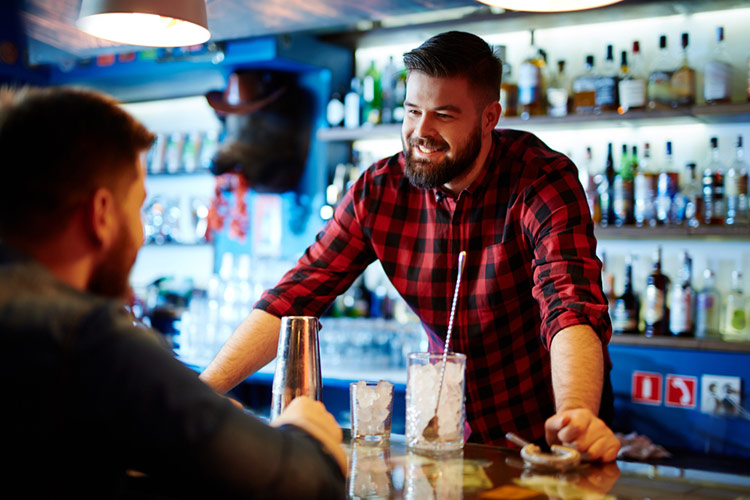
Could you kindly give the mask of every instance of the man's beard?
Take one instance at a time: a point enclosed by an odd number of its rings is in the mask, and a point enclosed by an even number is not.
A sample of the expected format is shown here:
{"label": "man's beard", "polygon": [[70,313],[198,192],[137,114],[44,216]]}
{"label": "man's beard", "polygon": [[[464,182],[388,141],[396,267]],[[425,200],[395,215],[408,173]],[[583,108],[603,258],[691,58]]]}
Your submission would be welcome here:
{"label": "man's beard", "polygon": [[130,288],[129,281],[129,276],[137,254],[137,249],[132,236],[123,222],[117,238],[112,247],[99,265],[94,269],[87,288],[90,293],[107,297],[125,299]]}
{"label": "man's beard", "polygon": [[421,138],[415,138],[409,139],[408,144],[403,144],[404,140],[402,136],[402,141],[405,160],[405,175],[413,186],[424,189],[432,189],[446,184],[467,171],[475,160],[481,148],[481,130],[476,128],[464,146],[458,149],[454,158],[445,158],[442,162],[435,164],[428,160],[414,159],[412,153],[412,148],[421,145],[434,149],[443,149],[449,146],[444,142]]}

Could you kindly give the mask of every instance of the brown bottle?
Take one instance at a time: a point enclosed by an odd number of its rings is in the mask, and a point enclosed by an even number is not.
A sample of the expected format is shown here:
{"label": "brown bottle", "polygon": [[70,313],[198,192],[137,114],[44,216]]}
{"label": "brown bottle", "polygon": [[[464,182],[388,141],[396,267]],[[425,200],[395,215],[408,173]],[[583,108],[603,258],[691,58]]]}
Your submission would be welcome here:
{"label": "brown bottle", "polygon": [[644,320],[645,320],[645,337],[669,335],[669,310],[667,306],[667,298],[670,281],[668,277],[661,272],[661,265],[662,251],[661,246],[657,246],[654,256],[653,270],[647,279]]}
{"label": "brown bottle", "polygon": [[638,334],[639,308],[638,298],[632,288],[632,256],[628,255],[626,259],[624,290],[622,294],[616,299],[612,321],[612,325],[613,333],[620,334]]}

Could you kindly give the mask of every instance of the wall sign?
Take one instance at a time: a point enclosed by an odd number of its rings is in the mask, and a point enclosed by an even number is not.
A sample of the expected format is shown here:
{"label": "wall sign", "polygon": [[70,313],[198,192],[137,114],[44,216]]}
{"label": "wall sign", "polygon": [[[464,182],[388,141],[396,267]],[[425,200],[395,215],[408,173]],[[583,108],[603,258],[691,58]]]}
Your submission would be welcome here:
{"label": "wall sign", "polygon": [[636,403],[656,405],[660,405],[662,401],[662,386],[663,378],[661,374],[650,372],[634,371],[632,376],[631,395],[631,400]]}
{"label": "wall sign", "polygon": [[668,374],[666,380],[666,387],[665,406],[690,409],[695,408],[697,403],[697,378],[693,376],[678,375]]}

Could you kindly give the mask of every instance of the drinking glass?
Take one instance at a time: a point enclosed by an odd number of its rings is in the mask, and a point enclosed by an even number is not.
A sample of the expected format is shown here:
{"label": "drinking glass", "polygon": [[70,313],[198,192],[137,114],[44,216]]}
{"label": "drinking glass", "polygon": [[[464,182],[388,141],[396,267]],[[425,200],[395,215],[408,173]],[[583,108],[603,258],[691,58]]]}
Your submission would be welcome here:
{"label": "drinking glass", "polygon": [[350,400],[352,440],[376,444],[390,439],[393,405],[394,387],[392,383],[382,380],[376,383],[363,381],[350,384]]}

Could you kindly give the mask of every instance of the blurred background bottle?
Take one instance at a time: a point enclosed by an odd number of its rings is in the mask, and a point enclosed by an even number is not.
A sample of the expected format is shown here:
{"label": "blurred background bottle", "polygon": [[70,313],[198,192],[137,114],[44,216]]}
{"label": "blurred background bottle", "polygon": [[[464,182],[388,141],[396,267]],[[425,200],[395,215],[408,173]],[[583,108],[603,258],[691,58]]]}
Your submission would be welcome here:
{"label": "blurred background bottle", "polygon": [[719,330],[721,307],[720,295],[715,285],[715,274],[712,269],[706,268],[703,274],[704,278],[703,287],[696,295],[695,334],[696,338],[718,338],[720,334]]}
{"label": "blurred background bottle", "polygon": [[612,320],[612,324],[613,332],[619,334],[638,334],[639,308],[639,300],[633,290],[632,283],[632,277],[633,259],[631,254],[627,254],[625,263],[624,286],[623,293],[616,298]]}
{"label": "blurred background bottle", "polygon": [[606,50],[606,57],[596,80],[595,107],[595,112],[604,112],[617,110],[619,100],[618,97],[618,69],[614,57],[614,50],[613,45],[609,44]]}
{"label": "blurred background bottle", "polygon": [[645,323],[645,332],[646,337],[669,335],[669,310],[667,306],[667,302],[668,290],[670,281],[668,277],[662,273],[662,247],[658,246],[655,251],[653,261],[653,268],[647,279],[645,305],[644,317]]}
{"label": "blurred background bottle", "polygon": [[689,63],[688,53],[689,37],[688,33],[682,33],[681,39],[682,53],[682,57],[681,64],[673,74],[671,81],[672,91],[674,95],[673,107],[690,106],[695,105],[696,87],[696,73]]}
{"label": "blurred background bottle", "polygon": [[721,334],[722,339],[728,341],[742,341],[747,340],[747,322],[746,299],[742,287],[742,272],[735,269],[732,273],[732,282],[731,289],[726,298],[726,303],[724,311],[724,319]]}
{"label": "blurred background bottle", "polygon": [[718,225],[723,224],[725,215],[724,192],[724,178],[723,167],[720,159],[720,155],[717,137],[711,137],[710,142],[710,159],[703,171],[702,177],[704,218],[704,223],[709,225],[712,224]]}
{"label": "blurred background bottle", "polygon": [[551,116],[560,117],[565,116],[569,113],[570,90],[570,81],[565,71],[565,60],[557,60],[557,71],[551,78],[547,90],[547,100],[548,104],[547,113]]}
{"label": "blurred background bottle", "polygon": [[657,55],[652,64],[649,76],[648,89],[648,105],[649,109],[667,109],[671,108],[674,101],[674,94],[672,88],[672,77],[677,65],[674,59],[670,53],[667,46],[667,39],[666,35],[661,35],[659,39],[659,50]]}
{"label": "blurred background bottle", "polygon": [[505,45],[501,45],[497,47],[498,55],[502,61],[502,79],[500,91],[501,116],[517,116],[518,112],[518,85],[512,81],[512,68],[511,64],[507,62],[507,49]]}
{"label": "blurred background bottle", "polygon": [[520,66],[518,80],[518,93],[519,113],[522,118],[526,119],[530,116],[545,115],[545,93],[544,70],[546,66],[546,53],[540,48],[536,46],[534,36],[534,30],[530,30],[530,44],[529,53]]}
{"label": "blurred background bottle", "polygon": [[724,31],[723,27],[716,27],[716,42],[709,59],[704,66],[704,99],[708,104],[727,103],[731,101],[732,66],[725,47],[724,38]]}
{"label": "blurred background bottle", "polygon": [[573,111],[577,114],[588,114],[593,113],[596,101],[596,76],[594,66],[594,55],[587,55],[585,59],[584,72],[573,80]]}
{"label": "blurred background bottle", "polygon": [[735,158],[727,171],[724,182],[724,193],[726,200],[726,214],[725,221],[727,225],[746,225],[750,217],[748,213],[748,171],[744,156],[743,139],[740,134],[736,139],[735,154]]}
{"label": "blurred background bottle", "polygon": [[634,216],[635,224],[640,227],[647,226],[654,227],[656,224],[655,199],[657,174],[652,170],[652,165],[650,157],[650,144],[645,142],[643,155],[634,178]]}
{"label": "blurred background bottle", "polygon": [[670,306],[669,313],[669,330],[673,336],[686,337],[690,337],[694,336],[694,294],[691,283],[692,279],[692,260],[687,251],[682,251],[680,255],[680,272],[679,283],[672,287],[669,302]]}
{"label": "blurred background bottle", "polygon": [[614,166],[613,153],[613,144],[608,142],[608,152],[604,171],[604,175],[599,185],[599,193],[601,204],[601,217],[600,226],[605,227],[615,225],[616,220],[614,200],[615,200],[615,183],[616,171]]}

